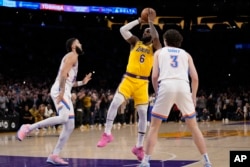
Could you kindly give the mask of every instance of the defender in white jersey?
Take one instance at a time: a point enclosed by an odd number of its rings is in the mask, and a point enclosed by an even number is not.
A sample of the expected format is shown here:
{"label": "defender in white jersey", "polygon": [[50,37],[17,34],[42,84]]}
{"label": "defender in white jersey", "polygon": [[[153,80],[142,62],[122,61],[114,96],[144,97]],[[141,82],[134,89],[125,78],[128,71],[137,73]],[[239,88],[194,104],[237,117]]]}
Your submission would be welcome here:
{"label": "defender in white jersey", "polygon": [[[196,96],[198,88],[198,75],[194,64],[191,55],[184,50],[180,49],[183,38],[181,34],[177,30],[171,29],[164,32],[163,39],[165,47],[155,52],[154,57],[154,63],[152,73],[152,83],[156,94],[156,98],[155,103],[152,110],[152,118],[150,128],[146,139],[145,150],[145,155],[139,167],[149,167],[150,165],[149,161],[153,152],[153,150],[157,141],[158,133],[162,120],[167,119],[169,115],[170,111],[175,103],[182,113],[186,123],[192,134],[194,142],[202,156],[204,167],[212,167],[207,153],[207,150],[204,138],[198,126],[196,119],[195,104],[196,106]],[[189,81],[189,75],[191,79],[191,84]]]}
{"label": "defender in white jersey", "polygon": [[62,130],[55,148],[49,156],[46,162],[56,165],[68,165],[68,162],[64,161],[63,159],[59,157],[59,154],[74,129],[75,123],[74,110],[71,98],[71,91],[72,87],[81,86],[87,84],[89,80],[91,80],[92,73],[87,74],[82,81],[76,81],[78,69],[78,56],[83,54],[82,46],[78,39],[74,38],[71,38],[66,41],[66,48],[68,52],[63,58],[59,69],[58,74],[53,85],[51,89],[51,96],[57,111],[57,116],[51,117],[39,122],[32,124],[28,124],[22,125],[20,129],[17,133],[18,140],[22,141],[25,137],[27,135],[33,130],[38,128],[56,125],[58,124],[62,124]]}

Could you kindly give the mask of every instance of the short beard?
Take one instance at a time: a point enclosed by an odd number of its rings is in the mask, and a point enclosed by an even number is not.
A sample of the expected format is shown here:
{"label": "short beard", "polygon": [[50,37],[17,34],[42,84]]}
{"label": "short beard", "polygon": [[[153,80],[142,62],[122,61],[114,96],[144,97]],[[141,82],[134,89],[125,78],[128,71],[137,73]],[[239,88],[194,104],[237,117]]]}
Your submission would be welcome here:
{"label": "short beard", "polygon": [[142,37],[141,40],[143,43],[144,44],[149,43],[147,42],[151,42],[152,37],[151,36],[149,37]]}
{"label": "short beard", "polygon": [[76,53],[79,55],[83,55],[84,54],[83,50],[79,47],[77,45],[76,49]]}

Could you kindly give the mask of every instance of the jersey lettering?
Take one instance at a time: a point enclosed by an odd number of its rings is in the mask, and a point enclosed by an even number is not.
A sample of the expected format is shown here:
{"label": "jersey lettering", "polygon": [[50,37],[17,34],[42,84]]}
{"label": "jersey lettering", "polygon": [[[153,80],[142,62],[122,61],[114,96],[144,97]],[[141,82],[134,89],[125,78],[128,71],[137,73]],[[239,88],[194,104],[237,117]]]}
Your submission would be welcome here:
{"label": "jersey lettering", "polygon": [[181,51],[178,49],[172,48],[168,48],[168,52],[175,53],[179,53]]}
{"label": "jersey lettering", "polygon": [[150,50],[142,47],[140,45],[136,50],[137,52],[141,52],[145,53],[150,54]]}

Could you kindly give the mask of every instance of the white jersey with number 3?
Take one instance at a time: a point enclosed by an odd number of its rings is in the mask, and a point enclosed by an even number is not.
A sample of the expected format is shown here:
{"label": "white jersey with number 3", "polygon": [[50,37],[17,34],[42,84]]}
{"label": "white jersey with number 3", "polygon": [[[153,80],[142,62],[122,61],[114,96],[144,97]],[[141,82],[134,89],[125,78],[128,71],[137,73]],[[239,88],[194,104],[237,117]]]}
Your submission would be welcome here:
{"label": "white jersey with number 3", "polygon": [[159,76],[158,80],[159,82],[157,95],[155,103],[152,110],[152,116],[164,119],[167,119],[173,105],[176,104],[178,108],[179,108],[181,112],[183,117],[187,117],[191,118],[195,116],[195,107],[192,99],[192,95],[190,90],[189,79],[189,72],[188,74],[189,66],[189,54],[184,50],[179,48],[169,47],[165,47],[159,52],[158,57]]}
{"label": "white jersey with number 3", "polygon": [[188,55],[186,51],[182,49],[173,47],[165,47],[164,49],[163,47],[158,56],[158,59],[160,74],[158,81],[161,81],[167,79],[171,79],[184,80],[188,82],[189,82],[188,73]]}

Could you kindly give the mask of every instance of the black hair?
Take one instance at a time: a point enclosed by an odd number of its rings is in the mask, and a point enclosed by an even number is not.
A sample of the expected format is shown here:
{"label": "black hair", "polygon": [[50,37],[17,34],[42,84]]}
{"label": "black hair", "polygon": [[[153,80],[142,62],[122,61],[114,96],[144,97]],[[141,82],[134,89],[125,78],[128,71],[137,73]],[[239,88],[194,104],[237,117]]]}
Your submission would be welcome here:
{"label": "black hair", "polygon": [[75,38],[69,38],[66,42],[66,48],[67,52],[73,51],[72,50],[72,46],[73,42],[77,39]]}
{"label": "black hair", "polygon": [[168,30],[164,33],[163,38],[166,42],[168,46],[177,47],[181,47],[181,45],[183,41],[183,37],[179,31],[174,29],[170,29]]}

